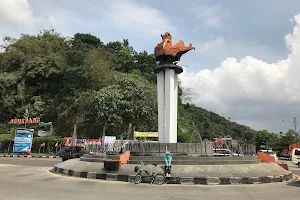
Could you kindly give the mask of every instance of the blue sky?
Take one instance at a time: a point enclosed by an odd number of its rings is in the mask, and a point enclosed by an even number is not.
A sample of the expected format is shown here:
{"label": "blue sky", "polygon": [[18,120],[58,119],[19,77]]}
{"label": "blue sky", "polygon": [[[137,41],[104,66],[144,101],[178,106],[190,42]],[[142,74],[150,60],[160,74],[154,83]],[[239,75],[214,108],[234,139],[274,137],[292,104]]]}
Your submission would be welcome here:
{"label": "blue sky", "polygon": [[[281,119],[291,119],[295,116],[300,118],[298,106],[300,99],[296,94],[300,93],[300,83],[294,75],[298,61],[293,55],[299,48],[298,20],[297,16],[300,12],[300,0],[283,1],[279,0],[260,1],[256,0],[248,1],[233,0],[227,1],[216,0],[212,1],[204,0],[174,1],[144,0],[112,0],[108,1],[100,0],[75,0],[69,1],[47,0],[40,1],[34,0],[0,0],[0,35],[8,35],[18,37],[20,33],[37,33],[38,29],[53,27],[64,36],[71,36],[77,32],[90,33],[98,37],[104,42],[127,39],[134,48],[139,51],[145,50],[152,52],[155,45],[161,41],[160,34],[169,31],[173,36],[173,43],[182,38],[186,44],[192,42],[196,49],[183,56],[181,63],[188,66],[181,78],[185,87],[190,87],[195,93],[194,102],[198,105],[224,116],[233,118],[238,122],[245,124],[257,129],[265,128],[277,132],[286,130],[291,125],[282,123]],[[290,40],[285,37],[290,34]]]}

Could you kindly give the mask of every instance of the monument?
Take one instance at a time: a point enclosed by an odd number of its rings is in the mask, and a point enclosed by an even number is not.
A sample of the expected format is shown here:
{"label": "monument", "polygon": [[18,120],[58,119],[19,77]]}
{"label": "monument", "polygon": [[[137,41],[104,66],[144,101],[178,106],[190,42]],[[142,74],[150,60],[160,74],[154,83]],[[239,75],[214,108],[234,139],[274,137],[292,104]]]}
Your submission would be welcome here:
{"label": "monument", "polygon": [[[162,37],[162,42],[155,47],[155,55],[157,63],[154,70],[157,75],[158,99],[158,134],[159,142],[164,143],[169,143],[164,145],[171,150],[173,158],[172,177],[167,177],[166,182],[173,184],[194,184],[213,185],[266,183],[287,181],[293,178],[292,173],[286,170],[275,162],[271,163],[270,162],[264,163],[259,159],[250,152],[245,152],[241,155],[232,154],[229,156],[214,155],[214,142],[206,141],[201,141],[199,137],[199,143],[185,143],[177,144],[177,126],[178,74],[182,73],[183,69],[178,63],[183,54],[195,48],[191,44],[186,47],[182,40],[173,46],[171,40],[171,35],[167,31]],[[136,174],[137,164],[142,164],[141,161],[149,165],[142,165],[149,172],[153,172],[153,164],[161,166],[155,169],[155,173],[163,173],[165,162],[161,154],[165,153],[161,145],[155,142],[133,142],[125,146],[125,152],[121,155],[84,155],[79,159],[72,159],[55,165],[51,172],[77,177],[79,176],[84,178],[131,182],[135,180]],[[216,139],[216,144],[221,150],[224,144],[226,148],[233,148],[239,151],[240,146],[236,143],[224,143],[225,138],[221,139]],[[114,146],[114,151],[119,152],[122,146]],[[143,132],[139,136],[145,136]],[[184,152],[187,156],[182,156]]]}
{"label": "monument", "polygon": [[178,99],[178,74],[183,73],[183,68],[179,64],[180,59],[182,55],[195,48],[190,44],[189,46],[185,46],[184,42],[181,40],[175,45],[172,44],[172,38],[171,33],[167,32],[162,36],[162,42],[157,45],[154,50],[156,61],[156,65],[154,71],[157,75],[157,86],[158,108],[158,127],[159,139],[158,137],[160,143],[177,143],[177,121]]}

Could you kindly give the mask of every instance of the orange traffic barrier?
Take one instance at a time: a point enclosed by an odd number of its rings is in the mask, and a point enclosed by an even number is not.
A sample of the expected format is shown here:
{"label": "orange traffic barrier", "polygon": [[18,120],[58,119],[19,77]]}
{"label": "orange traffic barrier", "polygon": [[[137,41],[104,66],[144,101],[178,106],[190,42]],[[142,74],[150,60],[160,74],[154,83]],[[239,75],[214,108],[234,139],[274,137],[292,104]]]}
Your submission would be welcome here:
{"label": "orange traffic barrier", "polygon": [[127,163],[130,158],[130,151],[126,151],[126,152],[119,156],[115,156],[114,159],[115,160],[117,160],[121,162],[121,164],[127,164]]}
{"label": "orange traffic barrier", "polygon": [[262,152],[258,152],[257,154],[258,158],[262,160],[262,162],[269,162],[267,163],[271,162],[275,162],[275,158],[274,157],[269,155]]}
{"label": "orange traffic barrier", "polygon": [[284,163],[277,163],[277,164],[286,170],[288,170],[288,165]]}

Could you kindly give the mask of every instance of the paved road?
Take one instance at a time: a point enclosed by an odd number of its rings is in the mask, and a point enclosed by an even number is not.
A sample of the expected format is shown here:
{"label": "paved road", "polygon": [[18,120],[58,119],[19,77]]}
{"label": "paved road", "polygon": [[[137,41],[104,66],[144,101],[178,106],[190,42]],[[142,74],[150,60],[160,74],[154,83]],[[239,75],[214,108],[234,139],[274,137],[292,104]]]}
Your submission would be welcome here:
{"label": "paved road", "polygon": [[291,161],[281,161],[279,162],[283,162],[287,164],[288,164],[289,170],[290,171],[294,173],[295,175],[300,176],[300,168],[292,163]]}
{"label": "paved road", "polygon": [[0,160],[0,164],[10,164],[15,165],[32,166],[38,166],[51,167],[60,162],[61,162],[61,159],[59,158],[15,158],[5,157],[1,157]]}
{"label": "paved road", "polygon": [[[193,199],[220,200],[281,200],[285,199],[292,200],[299,200],[300,192],[300,183],[282,183],[251,185],[227,186],[188,186],[168,185],[158,186],[145,184],[137,185],[120,182],[112,182],[96,180],[91,180],[54,175],[47,172],[48,167],[34,166],[24,159],[19,159],[10,160],[0,158],[1,163],[5,162],[8,164],[0,164],[0,196],[9,198],[11,200],[54,200],[61,199],[84,200],[97,200],[101,199],[110,200],[142,200],[189,200]],[[11,161],[20,164],[24,161],[24,165],[10,165]],[[41,165],[41,161],[33,161],[37,165]],[[50,161],[43,165],[49,164],[56,161]]]}

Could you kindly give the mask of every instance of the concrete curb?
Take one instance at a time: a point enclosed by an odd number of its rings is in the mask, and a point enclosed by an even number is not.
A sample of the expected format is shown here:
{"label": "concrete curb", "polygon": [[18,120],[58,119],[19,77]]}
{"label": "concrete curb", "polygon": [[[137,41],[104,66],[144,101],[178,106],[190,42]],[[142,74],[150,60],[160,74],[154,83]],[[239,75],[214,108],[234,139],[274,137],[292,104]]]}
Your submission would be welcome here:
{"label": "concrete curb", "polygon": [[10,157],[17,158],[15,157],[28,158],[60,158],[57,156],[37,156],[23,155],[0,155],[0,157]]}
{"label": "concrete curb", "polygon": [[[166,183],[169,184],[196,185],[229,185],[250,184],[254,184],[271,183],[288,181],[293,179],[293,174],[289,170],[289,174],[285,175],[272,176],[260,177],[166,177]],[[71,170],[67,170],[55,167],[49,172],[71,176],[79,177],[83,178],[96,179],[112,181],[133,182],[135,175],[123,175],[111,173],[106,173],[86,172],[78,172]]]}

